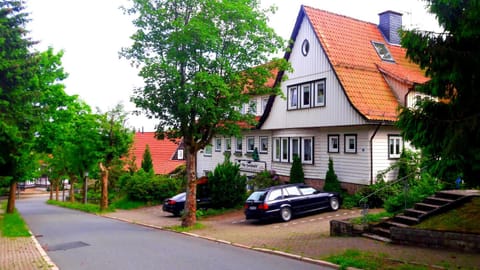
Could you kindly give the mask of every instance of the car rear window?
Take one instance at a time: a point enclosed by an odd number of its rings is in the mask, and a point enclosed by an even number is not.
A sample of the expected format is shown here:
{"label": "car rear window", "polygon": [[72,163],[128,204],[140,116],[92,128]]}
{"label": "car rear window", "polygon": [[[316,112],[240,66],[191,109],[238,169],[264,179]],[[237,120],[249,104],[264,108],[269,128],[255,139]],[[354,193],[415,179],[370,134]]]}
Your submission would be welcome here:
{"label": "car rear window", "polygon": [[247,199],[247,201],[263,201],[265,200],[266,192],[267,191],[254,191]]}
{"label": "car rear window", "polygon": [[184,200],[186,196],[186,193],[182,193],[178,194],[171,198],[172,200],[176,200],[176,201],[180,200]]}

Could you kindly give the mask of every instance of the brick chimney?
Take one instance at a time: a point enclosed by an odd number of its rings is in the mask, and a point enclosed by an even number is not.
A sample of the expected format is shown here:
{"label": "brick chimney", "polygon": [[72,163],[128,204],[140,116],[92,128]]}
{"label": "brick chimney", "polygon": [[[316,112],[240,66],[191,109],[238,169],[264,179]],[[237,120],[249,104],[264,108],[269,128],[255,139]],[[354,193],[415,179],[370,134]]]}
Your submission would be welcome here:
{"label": "brick chimney", "polygon": [[389,10],[379,14],[380,23],[379,21],[379,28],[389,43],[394,44],[400,44],[400,38],[399,31],[402,26],[402,16],[403,14]]}

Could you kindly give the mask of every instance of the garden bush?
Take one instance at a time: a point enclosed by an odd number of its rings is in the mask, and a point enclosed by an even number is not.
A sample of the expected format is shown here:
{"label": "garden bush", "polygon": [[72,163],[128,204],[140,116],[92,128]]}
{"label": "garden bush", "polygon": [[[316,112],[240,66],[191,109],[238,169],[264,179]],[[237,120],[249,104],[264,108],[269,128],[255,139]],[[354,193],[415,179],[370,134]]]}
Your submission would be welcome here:
{"label": "garden bush", "polygon": [[250,185],[252,185],[254,190],[265,188],[277,185],[279,184],[279,179],[278,175],[276,175],[275,171],[269,171],[265,170],[256,174],[249,182]]}
{"label": "garden bush", "polygon": [[293,158],[293,160],[290,172],[290,183],[304,183],[304,173],[300,157],[298,155],[294,155]]}
{"label": "garden bush", "polygon": [[122,191],[127,194],[129,199],[136,201],[153,202],[159,202],[178,193],[182,190],[182,181],[177,179],[166,176],[158,176],[152,172],[146,172],[142,169],[141,169],[132,175],[126,174],[120,178],[123,185]]}
{"label": "garden bush", "polygon": [[326,172],[325,184],[323,188],[324,191],[335,192],[341,193],[342,191],[340,183],[336,174],[335,173],[333,165],[333,161],[330,157],[329,159],[328,168],[327,174]]}
{"label": "garden bush", "polygon": [[213,173],[209,173],[208,178],[208,185],[211,195],[212,204],[214,208],[230,208],[236,206],[244,201],[246,193],[246,177],[240,174],[240,166],[227,160],[224,163],[217,165]]}

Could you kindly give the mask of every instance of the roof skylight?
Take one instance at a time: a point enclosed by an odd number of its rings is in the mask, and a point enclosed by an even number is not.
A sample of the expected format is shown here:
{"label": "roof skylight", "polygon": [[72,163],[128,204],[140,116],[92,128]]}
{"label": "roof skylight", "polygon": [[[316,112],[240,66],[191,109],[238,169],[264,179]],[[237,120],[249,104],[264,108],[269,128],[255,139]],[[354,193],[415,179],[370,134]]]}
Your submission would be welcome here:
{"label": "roof skylight", "polygon": [[391,54],[385,44],[383,43],[372,41],[372,45],[373,45],[377,53],[380,57],[381,59],[385,61],[394,62],[394,60]]}

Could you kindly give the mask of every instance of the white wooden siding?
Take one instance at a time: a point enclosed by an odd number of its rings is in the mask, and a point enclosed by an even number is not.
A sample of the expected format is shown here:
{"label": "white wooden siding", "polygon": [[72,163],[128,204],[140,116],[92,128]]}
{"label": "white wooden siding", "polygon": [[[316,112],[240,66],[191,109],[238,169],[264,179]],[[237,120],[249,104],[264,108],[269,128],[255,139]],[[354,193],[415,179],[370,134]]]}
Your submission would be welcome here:
{"label": "white wooden siding", "polygon": [[[370,126],[371,127],[329,128],[303,129],[297,129],[279,130],[272,133],[272,137],[314,137],[314,165],[303,164],[305,178],[310,179],[325,179],[326,173],[328,169],[328,161],[330,156],[333,160],[335,172],[341,182],[351,183],[363,185],[368,185],[370,182],[370,177],[369,130],[374,128]],[[357,154],[344,153],[344,136],[347,134],[357,134]],[[339,153],[328,153],[328,135],[339,135],[340,141],[340,149]],[[280,175],[289,176],[290,173],[291,163],[273,162],[271,167]]]}
{"label": "white wooden siding", "polygon": [[[307,19],[304,19],[293,47],[289,60],[294,71],[285,75],[289,78],[280,85],[286,99],[280,97],[276,97],[271,113],[261,129],[280,129],[335,126],[358,125],[365,124],[365,120],[352,106],[349,102],[323,50],[320,45],[314,32]],[[326,80],[325,107],[315,107],[306,109],[292,110],[287,111],[287,88],[288,86],[322,79]],[[310,52],[306,57],[301,54],[301,45],[305,39],[308,39],[310,44]]]}
{"label": "white wooden siding", "polygon": [[[238,159],[245,160],[252,160],[251,153],[247,153],[247,137],[253,136],[255,139],[255,146],[260,152],[260,137],[268,137],[269,142],[268,153],[259,153],[259,158],[261,162],[266,162],[266,169],[269,170],[271,169],[271,158],[272,144],[271,133],[270,131],[252,130],[253,131],[244,132],[242,136],[242,153],[235,153],[235,144],[236,138],[231,136],[231,142],[232,146],[230,158],[230,161],[234,162]],[[225,137],[221,136],[217,136],[216,138],[222,138],[222,147],[221,151],[215,151],[215,138],[213,139],[212,144],[212,156],[205,156],[203,149],[197,153],[197,168],[196,172],[198,177],[205,175],[205,171],[213,171],[218,164],[222,163],[225,159]],[[247,173],[241,172],[247,175],[251,175],[251,173]]]}
{"label": "white wooden siding", "polygon": [[[375,136],[373,143],[373,179],[375,183],[377,180],[377,176],[380,172],[384,171],[398,161],[398,159],[388,159],[388,149],[389,145],[388,139],[388,135],[400,135],[400,131],[394,127],[388,126],[382,126],[379,130]],[[396,179],[398,175],[398,170],[393,170],[386,174],[384,178],[385,181],[390,181]]]}

